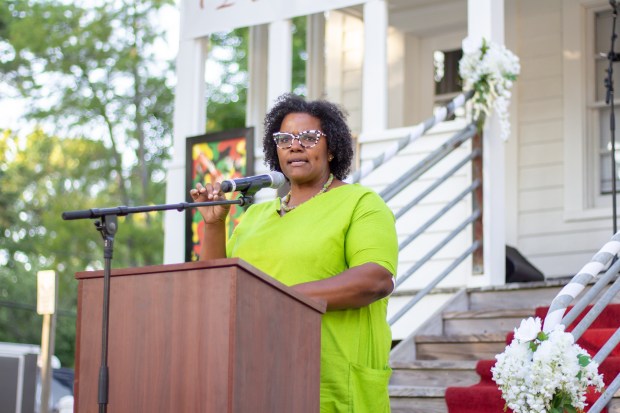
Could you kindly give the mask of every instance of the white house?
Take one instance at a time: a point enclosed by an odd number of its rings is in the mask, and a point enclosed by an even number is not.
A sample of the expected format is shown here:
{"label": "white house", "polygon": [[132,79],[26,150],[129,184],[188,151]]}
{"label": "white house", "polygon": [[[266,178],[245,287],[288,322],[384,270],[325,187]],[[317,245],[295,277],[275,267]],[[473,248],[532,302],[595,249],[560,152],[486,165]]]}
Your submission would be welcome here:
{"label": "white house", "polygon": [[[406,130],[432,115],[433,109],[458,94],[453,81],[441,82],[455,78],[463,40],[484,38],[505,45],[520,58],[521,73],[514,87],[510,111],[512,136],[505,142],[500,139],[496,122],[488,122],[484,132],[484,212],[485,266],[482,274],[465,273],[444,281],[443,286],[495,285],[504,283],[504,244],[513,245],[549,278],[574,275],[613,234],[611,189],[610,110],[606,102],[605,79],[612,34],[612,8],[609,1],[595,0],[181,0],[181,37],[177,67],[174,157],[168,176],[169,182],[185,182],[185,138],[205,132],[204,71],[209,32],[251,26],[250,81],[247,125],[257,127],[256,140],[261,140],[261,121],[271,102],[282,93],[290,90],[291,35],[289,18],[308,15],[308,52],[307,83],[309,98],[323,97],[341,104],[349,111],[351,128],[358,135],[362,161],[376,155],[394,139],[389,130]],[[165,222],[165,262],[183,262],[184,223],[181,214],[168,211]],[[183,185],[167,185],[167,202],[175,202],[186,197]],[[457,121],[455,126],[442,126],[447,134],[464,126]],[[257,169],[264,168],[258,148],[255,154]],[[424,282],[416,283],[411,288],[421,288]],[[361,182],[374,186],[372,179]]]}

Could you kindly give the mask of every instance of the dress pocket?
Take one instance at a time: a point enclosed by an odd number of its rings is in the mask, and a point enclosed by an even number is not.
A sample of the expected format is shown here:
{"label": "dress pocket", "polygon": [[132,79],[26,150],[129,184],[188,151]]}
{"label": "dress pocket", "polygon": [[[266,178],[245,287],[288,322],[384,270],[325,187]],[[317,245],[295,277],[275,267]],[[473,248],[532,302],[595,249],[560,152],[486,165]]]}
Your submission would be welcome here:
{"label": "dress pocket", "polygon": [[364,366],[358,364],[350,363],[349,370],[349,413],[390,413],[390,407],[388,389],[388,385],[392,370],[388,366],[384,369],[374,369]]}

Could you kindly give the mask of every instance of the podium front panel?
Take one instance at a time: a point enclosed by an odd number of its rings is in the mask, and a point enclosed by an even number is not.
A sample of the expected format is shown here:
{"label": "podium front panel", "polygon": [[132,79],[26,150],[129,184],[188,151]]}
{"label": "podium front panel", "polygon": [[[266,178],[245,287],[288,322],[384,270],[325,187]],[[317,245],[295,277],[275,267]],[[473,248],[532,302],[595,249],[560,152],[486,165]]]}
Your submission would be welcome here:
{"label": "podium front panel", "polygon": [[[295,411],[301,413],[319,412],[320,327],[321,309],[300,296],[239,260],[218,260],[212,265],[193,263],[119,270],[113,271],[110,283],[109,342],[108,347],[109,383],[108,411],[116,413],[155,412],[204,412],[223,413]],[[103,272],[79,273],[76,357],[75,403],[77,412],[93,412],[98,409],[97,394],[101,347],[101,325],[103,301]]]}

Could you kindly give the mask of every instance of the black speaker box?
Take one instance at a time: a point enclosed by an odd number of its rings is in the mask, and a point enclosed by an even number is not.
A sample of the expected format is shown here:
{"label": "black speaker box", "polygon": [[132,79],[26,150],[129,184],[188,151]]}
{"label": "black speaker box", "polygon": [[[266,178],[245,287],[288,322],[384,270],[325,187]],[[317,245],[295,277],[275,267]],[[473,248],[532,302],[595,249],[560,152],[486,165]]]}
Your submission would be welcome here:
{"label": "black speaker box", "polygon": [[544,274],[533,265],[515,248],[507,245],[506,248],[506,283],[525,282],[544,281]]}

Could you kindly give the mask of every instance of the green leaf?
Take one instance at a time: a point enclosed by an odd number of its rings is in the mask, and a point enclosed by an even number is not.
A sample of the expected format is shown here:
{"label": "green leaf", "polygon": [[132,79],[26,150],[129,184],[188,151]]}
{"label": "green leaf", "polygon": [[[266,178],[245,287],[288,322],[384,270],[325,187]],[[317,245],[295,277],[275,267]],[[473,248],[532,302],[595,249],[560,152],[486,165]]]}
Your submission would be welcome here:
{"label": "green leaf", "polygon": [[591,360],[592,359],[588,356],[583,354],[579,354],[577,357],[579,362],[579,365],[583,367],[585,367],[590,364]]}

